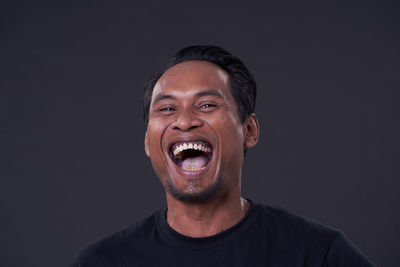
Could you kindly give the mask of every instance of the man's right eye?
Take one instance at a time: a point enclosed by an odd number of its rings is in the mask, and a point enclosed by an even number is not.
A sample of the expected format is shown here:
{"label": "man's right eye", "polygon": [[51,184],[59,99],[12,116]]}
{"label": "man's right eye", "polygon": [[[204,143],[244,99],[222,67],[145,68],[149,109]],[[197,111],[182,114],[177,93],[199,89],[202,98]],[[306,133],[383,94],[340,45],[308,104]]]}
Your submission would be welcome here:
{"label": "man's right eye", "polygon": [[158,111],[161,112],[169,112],[167,113],[172,112],[176,110],[172,107],[161,107],[163,108],[159,108]]}

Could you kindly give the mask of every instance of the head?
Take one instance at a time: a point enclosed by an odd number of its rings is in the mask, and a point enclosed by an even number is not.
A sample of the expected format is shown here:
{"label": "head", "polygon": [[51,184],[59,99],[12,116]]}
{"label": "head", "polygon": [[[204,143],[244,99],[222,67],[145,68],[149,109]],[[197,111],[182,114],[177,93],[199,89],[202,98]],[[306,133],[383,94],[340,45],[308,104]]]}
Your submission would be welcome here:
{"label": "head", "polygon": [[172,197],[181,201],[192,202],[207,201],[215,196],[240,191],[241,170],[243,161],[244,151],[257,143],[258,137],[258,123],[254,113],[256,93],[256,83],[245,65],[238,59],[225,50],[214,46],[194,46],[182,49],[173,58],[171,62],[163,73],[152,77],[145,89],[144,106],[144,116],[147,127],[145,142],[146,153],[150,158],[154,169],[164,186],[168,197]]}

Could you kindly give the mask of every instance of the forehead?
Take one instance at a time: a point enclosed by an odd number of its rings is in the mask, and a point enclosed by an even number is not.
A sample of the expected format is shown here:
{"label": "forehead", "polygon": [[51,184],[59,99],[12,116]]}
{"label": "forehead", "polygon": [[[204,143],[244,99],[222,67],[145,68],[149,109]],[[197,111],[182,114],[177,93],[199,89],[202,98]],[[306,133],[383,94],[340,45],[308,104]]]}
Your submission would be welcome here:
{"label": "forehead", "polygon": [[228,73],[218,66],[210,62],[194,60],[180,63],[167,70],[160,78],[156,84],[153,91],[153,96],[160,94],[168,94],[172,93],[179,94],[187,94],[185,95],[195,94],[202,90],[208,90],[212,89],[217,90],[227,97],[231,97],[230,88],[230,77]]}

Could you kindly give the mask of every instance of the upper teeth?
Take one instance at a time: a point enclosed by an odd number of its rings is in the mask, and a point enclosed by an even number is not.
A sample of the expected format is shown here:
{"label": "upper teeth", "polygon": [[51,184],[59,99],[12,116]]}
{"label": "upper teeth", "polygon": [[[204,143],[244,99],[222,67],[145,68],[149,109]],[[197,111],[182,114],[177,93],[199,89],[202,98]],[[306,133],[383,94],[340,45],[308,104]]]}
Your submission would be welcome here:
{"label": "upper teeth", "polygon": [[211,148],[206,146],[202,144],[192,143],[193,142],[188,142],[186,143],[181,143],[180,145],[176,146],[173,152],[174,156],[175,156],[184,150],[190,149],[199,150],[205,152],[211,152]]}

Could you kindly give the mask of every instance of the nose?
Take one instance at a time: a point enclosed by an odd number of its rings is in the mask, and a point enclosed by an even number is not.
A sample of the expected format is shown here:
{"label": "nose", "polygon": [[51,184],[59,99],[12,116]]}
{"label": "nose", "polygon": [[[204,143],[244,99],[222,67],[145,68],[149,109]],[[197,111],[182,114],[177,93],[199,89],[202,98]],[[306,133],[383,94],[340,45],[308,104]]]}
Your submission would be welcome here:
{"label": "nose", "polygon": [[182,110],[182,111],[177,114],[176,113],[176,118],[174,122],[171,125],[172,129],[177,130],[184,131],[188,131],[198,127],[202,127],[202,121],[191,111],[186,110]]}

